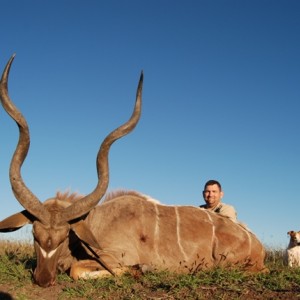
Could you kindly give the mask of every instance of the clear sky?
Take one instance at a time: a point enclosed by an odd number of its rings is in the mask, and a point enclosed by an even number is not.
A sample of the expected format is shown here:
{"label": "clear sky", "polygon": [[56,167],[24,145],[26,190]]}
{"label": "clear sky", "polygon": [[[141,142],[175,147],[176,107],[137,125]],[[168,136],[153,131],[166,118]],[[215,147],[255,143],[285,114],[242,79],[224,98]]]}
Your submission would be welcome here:
{"label": "clear sky", "polygon": [[[1,73],[11,54],[16,53],[9,80],[9,94],[28,121],[31,134],[31,148],[22,170],[24,180],[33,193],[43,201],[59,191],[68,189],[85,194],[91,192],[97,181],[95,158],[101,142],[107,134],[127,120],[132,112],[140,72],[144,70],[143,110],[140,122],[133,133],[114,144],[110,153],[110,178],[109,191],[120,188],[140,191],[168,205],[199,205],[203,203],[202,192],[204,183],[209,179],[217,179],[222,183],[225,194],[223,201],[235,206],[239,219],[248,225],[266,246],[283,248],[288,244],[287,230],[300,230],[299,213],[300,123],[300,0],[294,0],[221,0],[181,0],[71,1],[1,0],[1,19],[0,65]],[[1,201],[0,220],[22,209],[13,196],[8,178],[8,168],[18,137],[17,127],[0,106],[0,197]],[[7,238],[8,234],[0,234],[0,238]]]}

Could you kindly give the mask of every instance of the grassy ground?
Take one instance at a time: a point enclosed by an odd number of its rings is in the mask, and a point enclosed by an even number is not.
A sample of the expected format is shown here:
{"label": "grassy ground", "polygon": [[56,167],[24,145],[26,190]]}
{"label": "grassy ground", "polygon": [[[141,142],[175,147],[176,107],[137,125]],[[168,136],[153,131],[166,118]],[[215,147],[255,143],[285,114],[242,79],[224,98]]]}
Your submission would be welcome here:
{"label": "grassy ground", "polygon": [[30,244],[24,243],[0,241],[0,299],[15,300],[37,299],[41,300],[72,299],[72,300],[83,299],[163,299],[243,299],[277,299],[300,299],[300,268],[291,269],[283,265],[283,251],[271,249],[267,251],[266,265],[270,268],[270,273],[250,275],[237,270],[223,270],[218,268],[208,271],[201,271],[192,275],[177,275],[167,272],[153,273],[149,272],[143,275],[139,273],[128,273],[119,278],[109,278],[98,280],[79,281],[75,282],[65,274],[59,275],[56,286],[48,288],[41,288],[32,283],[32,269],[35,264],[33,248]]}

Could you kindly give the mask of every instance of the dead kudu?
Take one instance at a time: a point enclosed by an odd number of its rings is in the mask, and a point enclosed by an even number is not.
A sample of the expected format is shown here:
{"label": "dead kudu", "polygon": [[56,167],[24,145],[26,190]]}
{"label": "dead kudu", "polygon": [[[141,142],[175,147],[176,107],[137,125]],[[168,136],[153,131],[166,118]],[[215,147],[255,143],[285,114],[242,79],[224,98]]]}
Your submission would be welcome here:
{"label": "dead kudu", "polygon": [[265,269],[264,264],[265,250],[254,234],[225,217],[207,211],[197,207],[187,206],[165,206],[137,192],[117,192],[98,204],[107,190],[109,178],[108,156],[110,147],[114,141],[126,135],[134,129],[140,118],[141,108],[143,77],[142,73],[138,86],[134,111],[129,121],[109,134],[102,143],[97,156],[98,184],[89,195],[78,197],[74,194],[58,193],[55,197],[42,202],[28,189],[21,176],[21,167],[28,153],[30,141],[29,130],[26,120],[13,103],[8,94],[8,76],[14,56],[13,55],[5,67],[0,84],[0,97],[2,106],[19,127],[19,140],[11,162],[9,175],[12,189],[16,198],[25,209],[7,218],[0,222],[0,231],[7,232],[16,230],[27,224],[33,224],[34,245],[37,259],[37,265],[34,271],[34,280],[39,286],[46,287],[55,284],[57,271],[67,272],[75,279],[79,278],[100,277],[107,273],[118,274],[132,266],[139,266],[143,269],[166,269],[177,272],[194,272],[201,268],[209,268],[217,265],[226,266],[238,265],[250,271],[261,271]]}

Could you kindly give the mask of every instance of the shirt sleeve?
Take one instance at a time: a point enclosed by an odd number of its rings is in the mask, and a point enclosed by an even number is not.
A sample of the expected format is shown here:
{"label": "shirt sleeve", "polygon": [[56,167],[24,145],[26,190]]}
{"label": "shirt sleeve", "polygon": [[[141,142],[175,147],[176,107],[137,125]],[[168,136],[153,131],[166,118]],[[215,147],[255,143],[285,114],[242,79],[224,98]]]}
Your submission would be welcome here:
{"label": "shirt sleeve", "polygon": [[221,208],[219,213],[222,215],[227,217],[236,222],[237,220],[237,214],[233,206],[229,205],[223,205],[222,208]]}

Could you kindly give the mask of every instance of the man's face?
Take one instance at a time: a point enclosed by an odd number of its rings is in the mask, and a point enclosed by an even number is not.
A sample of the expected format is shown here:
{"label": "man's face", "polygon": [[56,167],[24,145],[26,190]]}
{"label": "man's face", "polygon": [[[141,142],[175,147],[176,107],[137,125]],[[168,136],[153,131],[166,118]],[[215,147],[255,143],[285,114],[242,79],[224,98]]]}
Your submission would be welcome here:
{"label": "man's face", "polygon": [[203,197],[206,203],[209,208],[213,208],[217,206],[220,202],[222,197],[223,197],[223,193],[219,188],[217,184],[212,184],[214,185],[208,185],[203,192]]}

